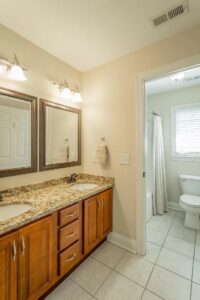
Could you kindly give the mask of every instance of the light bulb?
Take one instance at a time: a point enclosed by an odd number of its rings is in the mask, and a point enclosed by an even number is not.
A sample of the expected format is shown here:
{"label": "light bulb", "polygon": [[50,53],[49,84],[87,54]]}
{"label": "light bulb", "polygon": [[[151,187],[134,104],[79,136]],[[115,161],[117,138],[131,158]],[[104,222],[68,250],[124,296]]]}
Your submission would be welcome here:
{"label": "light bulb", "polygon": [[12,65],[11,68],[10,73],[10,77],[15,80],[20,81],[25,81],[27,80],[26,76],[25,76],[22,68],[18,65]]}
{"label": "light bulb", "polygon": [[81,94],[79,92],[75,92],[73,97],[73,101],[76,102],[82,102],[83,100]]}
{"label": "light bulb", "polygon": [[69,88],[65,87],[67,88],[62,89],[60,93],[60,97],[66,99],[70,99],[72,96],[72,94]]}
{"label": "light bulb", "polygon": [[7,69],[5,65],[1,64],[0,65],[0,74],[4,74],[2,73],[6,72]]}

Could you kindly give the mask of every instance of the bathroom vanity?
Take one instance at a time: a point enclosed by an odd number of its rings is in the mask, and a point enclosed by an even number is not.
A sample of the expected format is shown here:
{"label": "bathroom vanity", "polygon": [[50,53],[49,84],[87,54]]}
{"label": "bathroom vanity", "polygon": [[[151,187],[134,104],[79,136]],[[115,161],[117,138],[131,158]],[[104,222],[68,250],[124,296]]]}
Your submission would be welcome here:
{"label": "bathroom vanity", "polygon": [[41,299],[58,284],[92,252],[107,236],[112,230],[112,195],[113,179],[97,176],[83,174],[78,176],[76,183],[68,184],[65,178],[58,180],[54,180],[44,183],[27,186],[6,191],[2,193],[3,200],[0,205],[22,203],[30,204],[30,210],[18,216],[0,223],[0,299],[4,300],[14,300]]}

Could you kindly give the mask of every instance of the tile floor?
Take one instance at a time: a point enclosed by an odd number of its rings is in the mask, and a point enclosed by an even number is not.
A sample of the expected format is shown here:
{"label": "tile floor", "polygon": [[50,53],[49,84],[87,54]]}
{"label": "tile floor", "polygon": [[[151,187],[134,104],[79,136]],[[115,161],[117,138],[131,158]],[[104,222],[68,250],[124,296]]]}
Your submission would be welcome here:
{"label": "tile floor", "polygon": [[137,256],[113,244],[106,242],[102,245],[83,263],[58,287],[45,299],[48,300],[92,300],[92,299],[105,300],[200,300],[200,232],[186,228],[184,225],[184,214],[181,212],[172,211],[162,216],[153,216],[147,225],[147,254],[143,257]]}

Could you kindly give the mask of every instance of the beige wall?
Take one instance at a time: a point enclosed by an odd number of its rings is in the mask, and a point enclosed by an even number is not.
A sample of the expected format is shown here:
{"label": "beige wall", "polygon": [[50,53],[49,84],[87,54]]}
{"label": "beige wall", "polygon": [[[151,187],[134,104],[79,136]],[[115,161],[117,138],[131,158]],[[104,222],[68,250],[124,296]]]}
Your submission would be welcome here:
{"label": "beige wall", "polygon": [[[163,65],[172,63],[190,56],[200,54],[200,27],[196,27],[186,32],[160,42],[93,70],[84,73],[83,81],[84,91],[83,122],[83,167],[85,172],[106,175],[115,177],[114,206],[114,231],[134,239],[136,238],[136,197],[135,193],[136,175],[136,151],[137,141],[136,137],[137,129],[137,101],[134,88],[138,74],[152,70],[151,69],[158,68]],[[92,162],[92,154],[95,150],[97,144],[101,136],[105,136],[109,147],[110,155],[110,161],[106,167],[102,167]],[[130,153],[131,161],[130,166],[122,166],[119,162],[120,153]]]}
{"label": "beige wall", "polygon": [[[76,84],[82,89],[82,74],[78,71],[51,55],[36,46],[15,33],[0,25],[0,39],[1,43],[0,48],[0,58],[12,59],[13,55],[16,53],[22,65],[28,69],[27,75],[28,79],[26,82],[16,82],[6,78],[7,77],[1,75],[0,80],[0,86],[12,89],[32,95],[37,97],[41,97],[53,101],[58,102],[72,106],[76,106],[68,101],[61,101],[59,98],[58,88],[52,84],[52,81],[62,82],[66,78],[72,86]],[[73,167],[29,174],[8,177],[0,179],[0,190],[20,185],[43,181],[54,178],[65,176],[74,172],[79,172],[83,169],[80,167]]]}
{"label": "beige wall", "polygon": [[[82,137],[83,143],[82,147],[83,171],[98,174],[106,175],[115,177],[114,206],[114,231],[135,239],[136,235],[135,187],[136,181],[136,151],[137,139],[136,141],[138,109],[134,86],[136,82],[136,78],[138,74],[193,55],[200,54],[200,27],[196,27],[186,32],[143,49],[91,71],[84,73],[83,77],[84,95],[84,101],[82,122],[83,132]],[[21,63],[29,69],[28,75],[29,81],[22,83],[14,83],[13,81],[0,79],[0,85],[37,96],[57,101],[59,100],[57,88],[51,84],[52,80],[62,81],[64,78],[69,79],[69,83],[76,83],[81,86],[82,74],[75,70],[16,34],[1,26],[0,27],[0,38],[1,42],[0,55],[10,59],[15,52],[19,57]],[[41,181],[66,175],[73,172],[77,172],[81,171],[81,167],[77,167],[24,175],[0,179],[0,190],[6,188],[18,185]],[[95,150],[100,137],[106,137],[110,153],[110,159],[108,165],[103,167],[92,163],[92,154]],[[120,153],[130,153],[130,166],[120,166],[119,161]]]}
{"label": "beige wall", "polygon": [[[192,103],[200,103],[200,85],[194,87],[186,88],[178,90],[150,96],[147,97],[147,109],[150,113],[151,111],[155,111],[160,114],[162,119],[163,129],[163,137],[165,153],[166,163],[166,176],[167,180],[168,200],[174,202],[178,202],[181,192],[178,176],[180,174],[195,175],[200,176],[200,163],[198,160],[197,162],[185,160],[178,160],[172,159],[172,130],[171,111],[172,107],[178,105],[182,105]],[[148,157],[149,159],[148,165],[151,171],[151,157]],[[153,192],[150,187],[152,183],[149,183],[149,191]],[[151,176],[151,172],[146,172]],[[148,149],[148,153],[150,153],[150,149]]]}

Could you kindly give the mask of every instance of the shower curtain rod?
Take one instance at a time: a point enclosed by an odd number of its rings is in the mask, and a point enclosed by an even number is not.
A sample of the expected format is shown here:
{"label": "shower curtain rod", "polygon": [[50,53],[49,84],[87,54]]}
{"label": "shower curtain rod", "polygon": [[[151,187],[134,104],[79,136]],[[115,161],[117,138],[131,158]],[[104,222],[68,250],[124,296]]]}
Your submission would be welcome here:
{"label": "shower curtain rod", "polygon": [[157,116],[161,116],[159,114],[153,111],[152,110],[152,114]]}

